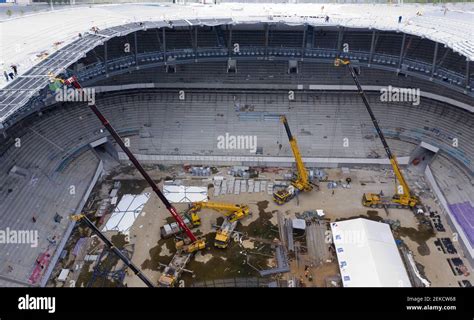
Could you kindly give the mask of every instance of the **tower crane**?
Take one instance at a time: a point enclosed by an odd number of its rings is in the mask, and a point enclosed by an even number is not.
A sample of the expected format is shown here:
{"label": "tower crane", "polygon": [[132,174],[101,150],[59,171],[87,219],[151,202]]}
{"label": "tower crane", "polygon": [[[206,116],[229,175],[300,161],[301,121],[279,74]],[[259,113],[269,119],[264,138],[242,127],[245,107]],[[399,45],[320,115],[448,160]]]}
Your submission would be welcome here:
{"label": "tower crane", "polygon": [[367,98],[361,86],[356,73],[349,60],[345,60],[338,58],[334,61],[335,66],[346,65],[356,85],[358,92],[362,99],[378,135],[383,145],[399,184],[397,186],[395,195],[391,198],[382,196],[381,194],[369,193],[365,193],[363,196],[362,203],[364,206],[376,208],[388,207],[403,208],[412,208],[420,203],[420,199],[412,193],[402,173],[397,161],[395,154],[392,153],[380,128],[377,120],[371,108]]}
{"label": "tower crane", "polygon": [[291,185],[285,189],[274,192],[273,195],[274,201],[281,205],[285,203],[292,199],[298,191],[308,192],[312,190],[313,186],[309,179],[308,172],[303,162],[296,138],[292,135],[286,116],[282,115],[280,118],[280,120],[284,125],[290,144],[292,151],[296,164],[296,178],[291,181]]}

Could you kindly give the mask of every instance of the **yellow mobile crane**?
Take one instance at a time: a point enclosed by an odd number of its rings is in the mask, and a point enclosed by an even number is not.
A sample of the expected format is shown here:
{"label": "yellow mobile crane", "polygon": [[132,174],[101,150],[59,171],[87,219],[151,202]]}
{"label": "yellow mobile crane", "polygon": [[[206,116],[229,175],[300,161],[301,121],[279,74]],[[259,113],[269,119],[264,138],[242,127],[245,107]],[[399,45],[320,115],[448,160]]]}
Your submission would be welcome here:
{"label": "yellow mobile crane", "polygon": [[396,189],[396,193],[392,198],[384,197],[380,194],[370,193],[366,193],[363,195],[362,204],[365,206],[375,208],[389,207],[402,208],[412,208],[421,202],[418,197],[412,194],[410,189],[400,169],[395,155],[391,151],[388,145],[369,104],[367,97],[362,89],[355,71],[351,65],[349,60],[343,60],[337,57],[334,63],[336,66],[343,65],[347,66],[356,85],[359,93],[363,101],[370,116],[374,126],[383,145],[399,184]]}
{"label": "yellow mobile crane", "polygon": [[214,245],[219,248],[226,248],[230,240],[230,237],[237,224],[239,220],[249,215],[250,213],[249,207],[247,205],[243,205],[224,203],[212,202],[195,202],[191,208],[189,212],[193,218],[193,225],[200,224],[200,219],[196,212],[204,208],[212,209],[223,213],[225,217],[224,222],[216,233],[216,236]]}
{"label": "yellow mobile crane", "polygon": [[[231,223],[232,222],[237,221],[243,218],[248,215],[249,215],[250,211],[248,206],[244,205],[225,203],[213,202],[210,201],[206,202],[194,202],[192,207],[190,211],[192,217],[194,213],[193,221],[196,219],[196,212],[204,208],[212,209],[218,211],[223,212],[224,216],[229,217]],[[198,220],[200,218],[197,216]],[[198,223],[200,224],[200,219]]]}
{"label": "yellow mobile crane", "polygon": [[296,164],[297,173],[296,178],[292,180],[291,184],[288,188],[274,192],[273,195],[274,201],[281,205],[285,203],[292,199],[298,191],[302,191],[307,192],[312,190],[313,186],[309,179],[308,172],[303,162],[296,139],[292,134],[288,124],[287,117],[283,115],[279,118],[284,125],[290,144]]}

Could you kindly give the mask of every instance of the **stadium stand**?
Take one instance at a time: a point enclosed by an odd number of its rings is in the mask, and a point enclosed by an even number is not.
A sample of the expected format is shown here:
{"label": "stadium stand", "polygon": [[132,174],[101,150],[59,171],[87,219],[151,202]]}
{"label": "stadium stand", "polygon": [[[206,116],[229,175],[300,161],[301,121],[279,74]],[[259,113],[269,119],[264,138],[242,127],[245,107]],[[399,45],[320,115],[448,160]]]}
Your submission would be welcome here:
{"label": "stadium stand", "polygon": [[[76,73],[84,84],[102,89],[96,103],[118,131],[131,139],[131,150],[138,155],[243,155],[243,150],[228,151],[217,148],[217,136],[227,133],[256,135],[264,156],[282,157],[292,155],[276,115],[288,114],[290,125],[297,135],[304,157],[380,158],[385,156],[363,104],[355,92],[337,92],[309,90],[309,86],[328,85],[353,85],[344,68],[335,68],[332,63],[337,54],[361,62],[361,81],[364,86],[395,86],[416,88],[472,106],[472,70],[466,75],[466,57],[456,52],[472,52],[469,43],[446,46],[419,35],[400,32],[345,28],[342,34],[336,26],[319,27],[253,24],[210,26],[198,21],[164,21],[147,21],[145,26],[135,22],[103,30],[98,34],[89,33],[62,51],[41,62],[17,81],[8,84],[2,107],[8,115],[8,126],[0,140],[0,202],[2,206],[2,226],[18,229],[37,228],[41,234],[38,248],[0,247],[4,257],[0,262],[0,285],[40,285],[40,279],[31,276],[38,265],[37,258],[46,253],[57,257],[57,243],[51,243],[51,236],[64,237],[70,228],[66,216],[79,210],[101,163],[90,143],[107,136],[99,122],[84,103],[60,103],[44,106],[51,96],[33,97],[47,82],[46,74],[53,69]],[[474,202],[472,191],[474,164],[474,120],[471,113],[446,102],[421,97],[420,105],[382,103],[377,93],[370,92],[369,99],[394,152],[399,156],[408,156],[421,141],[426,142],[441,149],[431,166],[437,180],[453,211],[470,211]],[[417,24],[431,30],[433,23],[447,33],[462,27],[462,22],[443,24],[435,17],[418,17]],[[35,99],[22,118],[7,108],[17,107]],[[288,86],[304,86],[296,95],[295,101],[288,102]],[[107,86],[138,85],[136,89],[107,92]],[[237,73],[227,73],[228,58],[237,59]],[[288,62],[298,59],[298,74],[288,74]],[[78,52],[76,62],[65,65],[71,52]],[[176,73],[166,73],[165,62],[176,66]],[[186,90],[186,100],[178,100],[177,88]],[[349,43],[350,53],[340,52],[341,43]],[[241,52],[228,51],[235,42],[241,46]],[[350,148],[343,147],[342,139],[350,137]],[[64,218],[60,223],[53,221],[57,213]],[[459,148],[452,145],[453,138],[459,138]],[[16,165],[24,174],[11,173]],[[15,147],[16,138],[21,138],[21,147]],[[143,88],[148,84],[158,85],[153,89]],[[75,194],[70,194],[71,186],[75,186]],[[435,70],[432,65],[436,49]]]}

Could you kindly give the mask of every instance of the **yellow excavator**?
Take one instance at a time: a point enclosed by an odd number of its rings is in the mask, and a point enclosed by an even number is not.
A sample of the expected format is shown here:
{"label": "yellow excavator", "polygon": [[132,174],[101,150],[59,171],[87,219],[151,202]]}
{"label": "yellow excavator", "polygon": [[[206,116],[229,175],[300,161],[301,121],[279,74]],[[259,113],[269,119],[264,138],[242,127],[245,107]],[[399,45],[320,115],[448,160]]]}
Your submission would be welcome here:
{"label": "yellow excavator", "polygon": [[280,190],[273,192],[273,198],[276,203],[281,205],[291,200],[299,191],[308,192],[312,190],[313,186],[309,179],[308,172],[302,160],[301,154],[295,137],[291,133],[286,116],[283,115],[279,118],[284,125],[290,144],[296,164],[296,168],[297,172],[295,179],[291,180],[291,185],[285,189]]}
{"label": "yellow excavator", "polygon": [[362,99],[370,116],[374,126],[383,145],[392,167],[398,183],[394,197],[384,197],[383,195],[374,193],[366,193],[363,195],[362,204],[367,207],[378,208],[386,207],[393,208],[412,208],[421,203],[420,200],[416,195],[413,195],[400,169],[395,155],[391,151],[379,126],[378,122],[373,113],[367,98],[360,84],[356,73],[349,60],[345,60],[338,58],[335,59],[334,66],[346,65],[347,66],[354,81],[357,87],[358,92]]}
{"label": "yellow excavator", "polygon": [[237,224],[237,222],[250,214],[248,205],[213,202],[209,201],[207,202],[195,202],[189,211],[191,215],[191,220],[193,221],[193,225],[200,225],[201,222],[197,212],[204,208],[212,209],[221,212],[225,217],[224,222],[216,233],[215,246],[219,248],[226,248],[230,240],[230,237]]}

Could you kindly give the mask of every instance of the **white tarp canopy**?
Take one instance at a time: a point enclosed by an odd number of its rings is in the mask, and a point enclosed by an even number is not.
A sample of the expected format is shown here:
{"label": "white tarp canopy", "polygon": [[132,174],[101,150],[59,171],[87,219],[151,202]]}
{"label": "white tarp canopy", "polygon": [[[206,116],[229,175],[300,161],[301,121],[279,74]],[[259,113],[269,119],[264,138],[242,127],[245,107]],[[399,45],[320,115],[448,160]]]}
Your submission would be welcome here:
{"label": "white tarp canopy", "polygon": [[339,266],[344,287],[411,287],[406,269],[401,258],[390,228],[388,224],[373,221],[362,218],[355,219],[331,223],[332,234],[339,263]]}
{"label": "white tarp canopy", "polygon": [[163,189],[163,193],[166,198],[172,203],[185,203],[203,201],[207,201],[208,199],[207,187],[188,186],[178,185],[164,185]]}
{"label": "white tarp canopy", "polygon": [[125,194],[120,201],[111,216],[106,223],[102,230],[103,232],[110,231],[118,231],[122,233],[128,233],[135,220],[142,211],[144,206],[150,198],[150,193],[146,193],[138,195]]}

